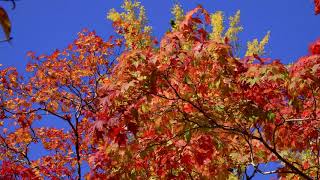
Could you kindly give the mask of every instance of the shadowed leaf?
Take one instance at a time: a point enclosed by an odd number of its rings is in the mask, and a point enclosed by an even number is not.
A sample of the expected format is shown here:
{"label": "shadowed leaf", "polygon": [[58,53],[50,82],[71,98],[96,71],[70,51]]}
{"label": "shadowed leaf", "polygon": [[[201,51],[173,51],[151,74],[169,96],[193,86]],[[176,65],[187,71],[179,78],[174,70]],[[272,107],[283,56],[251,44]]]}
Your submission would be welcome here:
{"label": "shadowed leaf", "polygon": [[10,39],[11,27],[11,23],[8,16],[7,12],[1,7],[0,8],[0,21],[1,25],[6,37],[6,40],[9,40]]}

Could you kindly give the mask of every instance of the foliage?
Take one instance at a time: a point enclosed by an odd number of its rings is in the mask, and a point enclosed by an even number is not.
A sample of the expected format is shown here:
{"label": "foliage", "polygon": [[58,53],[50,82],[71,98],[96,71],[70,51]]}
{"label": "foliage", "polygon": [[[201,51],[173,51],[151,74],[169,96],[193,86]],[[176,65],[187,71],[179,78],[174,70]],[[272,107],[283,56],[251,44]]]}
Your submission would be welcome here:
{"label": "foliage", "polygon": [[[110,11],[107,17],[112,20],[118,36],[105,41],[93,32],[83,31],[75,41],[62,51],[57,50],[50,55],[36,56],[32,51],[28,54],[32,60],[27,67],[28,75],[23,77],[13,68],[2,69],[0,73],[0,129],[0,170],[1,178],[12,179],[16,178],[53,179],[65,178],[74,179],[84,176],[89,179],[145,179],[149,178],[170,179],[204,179],[212,177],[219,179],[252,178],[256,173],[271,174],[294,179],[318,179],[320,174],[319,153],[320,144],[319,140],[320,60],[319,40],[310,45],[310,54],[289,65],[263,57],[265,47],[269,38],[269,33],[259,42],[254,40],[248,44],[248,51],[244,57],[236,57],[233,52],[237,50],[237,34],[243,29],[239,24],[240,12],[229,19],[229,28],[224,28],[223,12],[217,12],[211,15],[200,5],[182,17],[183,10],[178,4],[172,9],[174,24],[171,31],[166,33],[159,44],[151,36],[144,10],[140,3],[126,0],[123,6],[124,12]],[[37,122],[46,120],[65,122],[67,129],[37,126]],[[283,166],[275,171],[264,172],[260,167],[265,162],[277,162]],[[40,145],[47,153],[35,159],[29,158],[34,145]],[[82,171],[85,163],[89,164],[91,172],[84,174]],[[249,166],[254,167],[253,175],[246,172]],[[206,27],[211,23],[213,27],[209,32]]]}
{"label": "foliage", "polygon": [[[88,155],[94,153],[96,149],[93,143],[91,126],[88,118],[89,114],[97,112],[97,90],[99,85],[108,74],[111,74],[111,69],[114,63],[112,56],[114,45],[113,40],[104,41],[92,32],[79,33],[79,37],[63,51],[56,51],[50,55],[43,55],[36,57],[31,51],[28,55],[35,60],[27,65],[27,69],[30,73],[30,78],[21,77],[14,68],[5,69],[1,71],[1,84],[0,88],[1,94],[0,102],[1,106],[1,123],[2,127],[1,140],[1,175],[7,178],[16,176],[41,178],[46,177],[54,178],[69,177],[74,177],[81,174],[81,163],[88,160]],[[53,121],[62,120],[67,128],[66,130],[44,127],[38,127],[35,125],[39,120],[48,118]],[[47,153],[35,160],[30,160],[30,149],[37,144],[41,144]]]}

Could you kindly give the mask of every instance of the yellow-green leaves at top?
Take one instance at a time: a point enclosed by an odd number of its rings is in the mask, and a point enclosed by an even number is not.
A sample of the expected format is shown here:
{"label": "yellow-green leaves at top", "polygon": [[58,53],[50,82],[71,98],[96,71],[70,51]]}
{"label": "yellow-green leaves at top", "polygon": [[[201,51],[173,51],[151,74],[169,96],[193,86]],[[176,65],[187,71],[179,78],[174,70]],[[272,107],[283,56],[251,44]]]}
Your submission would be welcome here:
{"label": "yellow-green leaves at top", "polygon": [[146,25],[147,21],[147,20],[144,7],[140,4],[140,2],[128,0],[125,0],[121,8],[125,11],[120,13],[113,9],[110,10],[107,16],[107,19],[110,19],[114,24],[117,29],[118,27],[118,33],[124,37],[126,45],[126,47],[130,49],[143,48],[148,46],[151,45],[151,39],[150,37],[151,27]]}
{"label": "yellow-green leaves at top", "polygon": [[240,24],[239,26],[240,20],[240,10],[238,10],[234,16],[229,17],[229,28],[226,33],[225,35],[230,41],[234,41],[234,42],[238,40],[238,33],[242,31],[243,29],[243,28]]}
{"label": "yellow-green leaves at top", "polygon": [[230,17],[229,18],[229,27],[224,34],[224,30],[225,28],[224,25],[224,16],[223,12],[219,11],[218,11],[211,15],[212,32],[210,34],[210,39],[220,42],[224,40],[224,38],[228,38],[229,41],[236,42],[238,39],[238,33],[242,31],[244,29],[243,28],[240,24],[239,26],[240,20],[240,11],[237,11],[235,15]]}
{"label": "yellow-green leaves at top", "polygon": [[268,42],[270,37],[270,31],[268,31],[266,35],[264,37],[259,43],[258,40],[259,39],[254,39],[254,40],[250,42],[250,40],[247,44],[247,50],[245,56],[251,56],[255,54],[258,55],[264,55],[265,53],[265,46]]}
{"label": "yellow-green leaves at top", "polygon": [[172,26],[173,30],[177,30],[178,26],[179,28],[180,21],[181,23],[184,19],[184,12],[181,5],[179,4],[175,4],[171,10],[171,12],[174,17],[173,23]]}
{"label": "yellow-green leaves at top", "polygon": [[108,13],[107,15],[107,19],[108,19],[114,22],[121,20],[121,16],[120,13],[118,13],[115,9],[111,9]]}
{"label": "yellow-green leaves at top", "polygon": [[[215,12],[216,13],[211,14],[211,19],[212,31],[210,34],[210,39],[214,40],[218,42],[223,42],[226,37],[230,42],[235,42],[236,44],[238,40],[238,36],[239,32],[243,31],[243,27],[240,24],[240,11],[238,10],[234,16],[229,17],[229,25],[228,29],[224,32],[225,27],[224,26],[224,16],[223,12],[219,11]],[[268,32],[263,39],[259,42],[257,38],[252,41],[247,43],[248,48],[246,53],[245,56],[260,55],[264,55],[265,53],[265,45],[269,42],[270,32]]]}
{"label": "yellow-green leaves at top", "polygon": [[11,27],[11,23],[8,16],[7,12],[1,7],[0,8],[0,21],[1,25],[6,37],[6,40],[9,40],[10,39]]}
{"label": "yellow-green leaves at top", "polygon": [[223,38],[224,24],[224,18],[223,13],[222,11],[218,11],[211,15],[211,19],[212,31],[210,34],[210,39],[216,40],[217,41],[221,41]]}

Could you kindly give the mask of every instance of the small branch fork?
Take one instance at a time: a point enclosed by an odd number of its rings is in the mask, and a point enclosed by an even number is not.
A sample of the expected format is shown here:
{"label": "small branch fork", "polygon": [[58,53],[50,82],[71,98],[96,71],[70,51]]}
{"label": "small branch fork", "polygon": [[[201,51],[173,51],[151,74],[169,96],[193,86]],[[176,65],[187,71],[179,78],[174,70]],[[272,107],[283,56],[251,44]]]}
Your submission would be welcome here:
{"label": "small branch fork", "polygon": [[296,173],[292,171],[281,171],[277,170],[269,171],[262,171],[259,167],[260,164],[256,164],[254,161],[254,153],[253,148],[251,142],[252,141],[248,138],[244,136],[245,141],[247,142],[250,150],[250,161],[252,161],[248,164],[251,165],[254,169],[253,173],[249,176],[247,172],[247,168],[245,171],[245,175],[247,180],[251,180],[255,175],[257,173],[264,174],[262,175],[267,175],[279,173]]}

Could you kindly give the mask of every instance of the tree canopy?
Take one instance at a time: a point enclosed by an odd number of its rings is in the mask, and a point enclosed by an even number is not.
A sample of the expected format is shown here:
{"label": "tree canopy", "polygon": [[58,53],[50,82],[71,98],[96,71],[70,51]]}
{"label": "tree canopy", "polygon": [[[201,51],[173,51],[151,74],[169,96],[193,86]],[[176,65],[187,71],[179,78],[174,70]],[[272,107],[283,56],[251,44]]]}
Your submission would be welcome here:
{"label": "tree canopy", "polygon": [[[79,33],[78,38],[65,49],[55,51],[49,55],[37,55],[33,52],[29,52],[30,62],[26,68],[28,74],[21,75],[12,67],[0,70],[0,177],[10,179],[28,178],[41,179],[47,178],[54,179],[80,179],[84,177],[88,179],[234,179],[242,178],[252,179],[256,173],[267,174],[277,174],[280,178],[295,179],[319,179],[320,171],[319,106],[320,94],[320,40],[316,41],[309,46],[309,54],[290,64],[284,64],[279,60],[267,58],[264,49],[270,37],[269,32],[261,40],[255,39],[247,43],[247,51],[240,57],[238,33],[244,30],[240,23],[240,10],[226,21],[223,12],[218,11],[210,15],[201,5],[185,14],[179,4],[172,8],[171,28],[159,42],[151,34],[152,28],[148,26],[144,7],[138,2],[125,0],[121,12],[111,9],[106,17],[112,21],[116,34],[106,40],[87,30]],[[35,124],[45,118],[65,122],[67,128],[40,127]],[[38,146],[47,152],[36,160],[30,160],[32,146]],[[282,166],[274,171],[264,171],[260,165],[268,162],[277,162]],[[86,163],[91,170],[87,173],[82,172]],[[319,3],[315,0],[315,11],[319,14]],[[253,167],[253,173],[248,173],[248,167]]]}

